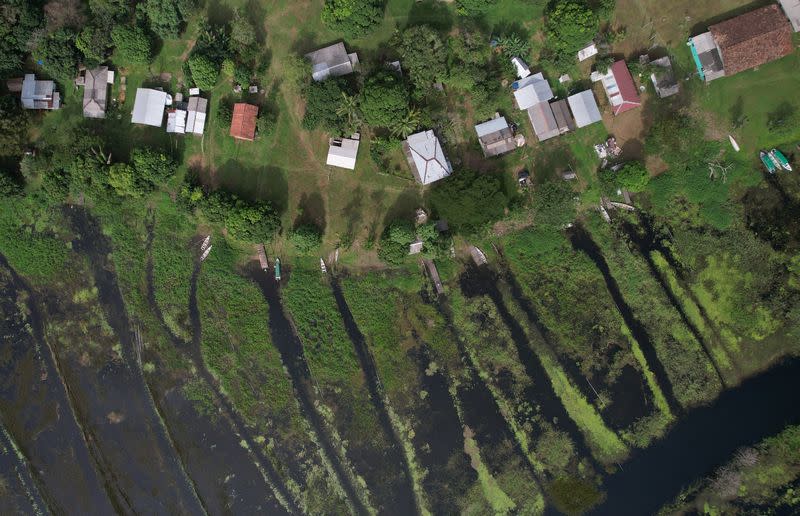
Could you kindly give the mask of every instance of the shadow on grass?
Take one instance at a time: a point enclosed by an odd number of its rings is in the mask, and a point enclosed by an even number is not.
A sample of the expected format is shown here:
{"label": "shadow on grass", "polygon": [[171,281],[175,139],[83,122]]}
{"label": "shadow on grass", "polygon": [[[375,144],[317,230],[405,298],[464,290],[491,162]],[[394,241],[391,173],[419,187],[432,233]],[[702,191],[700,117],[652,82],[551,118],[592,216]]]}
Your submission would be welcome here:
{"label": "shadow on grass", "polygon": [[438,31],[445,33],[450,31],[454,23],[452,11],[445,2],[434,0],[427,0],[425,1],[418,1],[414,3],[408,15],[406,27],[410,27],[420,25],[428,25]]}
{"label": "shadow on grass", "polygon": [[325,204],[323,199],[319,192],[314,192],[310,194],[303,194],[298,203],[298,213],[293,225],[295,229],[304,225],[312,225],[318,228],[321,234],[325,234],[326,224],[326,215]]}
{"label": "shadow on grass", "polygon": [[255,167],[243,164],[236,160],[229,160],[218,169],[213,177],[206,173],[199,175],[204,185],[213,189],[220,188],[235,194],[243,199],[251,201],[269,201],[279,218],[285,213],[288,206],[288,183],[285,171],[277,167],[269,166]]}

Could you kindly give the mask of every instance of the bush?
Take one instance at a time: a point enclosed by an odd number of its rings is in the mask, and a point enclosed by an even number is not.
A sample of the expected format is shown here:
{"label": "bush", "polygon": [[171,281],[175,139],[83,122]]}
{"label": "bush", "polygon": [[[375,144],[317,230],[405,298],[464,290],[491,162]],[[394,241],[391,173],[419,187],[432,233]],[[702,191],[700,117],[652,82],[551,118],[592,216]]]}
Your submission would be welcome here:
{"label": "bush", "polygon": [[260,111],[256,121],[256,127],[258,136],[269,136],[274,132],[277,120],[277,115],[278,114],[269,109],[263,108]]}
{"label": "bush", "polygon": [[280,221],[269,202],[249,202],[242,199],[233,194],[223,191],[216,191],[204,196],[198,189],[184,188],[182,192],[182,200],[190,206],[199,208],[210,221],[223,224],[232,238],[254,242],[270,242],[280,225]]}
{"label": "bush", "polygon": [[220,70],[219,66],[206,56],[202,55],[195,55],[189,59],[188,63],[192,78],[196,86],[202,90],[212,90],[216,85],[219,75]]}
{"label": "bush", "polygon": [[340,132],[344,130],[345,121],[337,113],[337,109],[342,100],[342,95],[346,90],[346,82],[340,78],[331,78],[322,82],[312,82],[306,90],[306,111],[302,123],[303,128],[310,130],[320,128],[333,132]]}
{"label": "bush", "polygon": [[450,227],[455,231],[474,231],[488,223],[502,218],[508,205],[508,200],[504,192],[501,179],[498,175],[480,174],[475,172],[464,170],[434,184],[430,193],[430,202],[438,216],[448,221]]}
{"label": "bush", "polygon": [[351,37],[358,37],[363,36],[375,29],[383,19],[383,2],[379,0],[326,0],[322,13],[322,22],[331,29],[345,34]]}
{"label": "bush", "polygon": [[310,224],[303,224],[293,230],[289,237],[289,241],[300,254],[309,254],[319,248],[322,242],[322,234],[317,226]]}
{"label": "bush", "polygon": [[16,101],[11,96],[3,96],[0,100],[0,157],[13,156],[19,156],[23,154],[28,135],[27,134],[29,122],[29,118],[26,112],[20,108]]}
{"label": "bush", "polygon": [[460,15],[467,16],[477,16],[485,12],[496,3],[496,0],[456,0],[456,10]]}
{"label": "bush", "polygon": [[163,153],[147,148],[137,148],[132,151],[131,158],[132,165],[135,169],[139,181],[142,181],[152,186],[163,184],[173,177],[177,169],[178,165],[175,160]]}
{"label": "bush", "polygon": [[447,49],[436,31],[424,25],[407,28],[401,35],[399,45],[403,66],[408,73],[415,87],[424,90],[431,88],[434,83],[447,77]]}
{"label": "bush", "polygon": [[575,194],[568,182],[560,180],[555,180],[543,184],[534,192],[533,210],[536,224],[558,228],[562,227],[574,220],[576,212]]}
{"label": "bush", "polygon": [[569,57],[570,61],[574,61],[577,52],[593,39],[599,28],[599,18],[583,0],[556,0],[550,4],[546,13],[545,31],[546,39],[546,46],[555,54]]}
{"label": "bush", "polygon": [[414,229],[410,222],[403,220],[399,220],[393,222],[385,228],[380,240],[378,255],[381,260],[389,264],[397,265],[401,263],[409,253],[409,246],[415,239]]}
{"label": "bush", "polygon": [[409,100],[408,93],[401,80],[396,75],[388,73],[381,73],[368,80],[364,87],[361,97],[360,109],[365,121],[372,126],[390,128],[398,124],[409,109]]}
{"label": "bush", "polygon": [[76,48],[84,55],[86,63],[96,65],[103,61],[112,42],[109,31],[104,27],[98,27],[93,25],[89,25],[81,30],[75,41]]}
{"label": "bush", "polygon": [[141,28],[134,26],[119,25],[112,29],[111,36],[117,55],[124,61],[130,63],[149,63],[152,53],[152,44],[149,38]]}
{"label": "bush", "polygon": [[609,169],[601,170],[600,178],[609,193],[619,188],[634,192],[640,192],[645,189],[650,179],[649,174],[643,163],[639,162],[629,162],[616,172]]}

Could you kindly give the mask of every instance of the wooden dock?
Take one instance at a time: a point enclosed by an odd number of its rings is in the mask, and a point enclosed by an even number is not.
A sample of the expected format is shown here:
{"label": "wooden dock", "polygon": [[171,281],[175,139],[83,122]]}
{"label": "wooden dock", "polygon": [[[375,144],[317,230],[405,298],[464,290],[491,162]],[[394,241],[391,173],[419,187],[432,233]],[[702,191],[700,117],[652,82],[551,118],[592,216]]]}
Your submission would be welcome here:
{"label": "wooden dock", "polygon": [[433,283],[436,291],[438,295],[444,294],[443,286],[439,276],[438,271],[433,261],[429,259],[423,259],[423,262],[427,271],[429,277]]}
{"label": "wooden dock", "polygon": [[256,249],[258,256],[260,266],[262,270],[267,271],[269,267],[269,263],[266,255],[265,248],[263,244],[256,244]]}

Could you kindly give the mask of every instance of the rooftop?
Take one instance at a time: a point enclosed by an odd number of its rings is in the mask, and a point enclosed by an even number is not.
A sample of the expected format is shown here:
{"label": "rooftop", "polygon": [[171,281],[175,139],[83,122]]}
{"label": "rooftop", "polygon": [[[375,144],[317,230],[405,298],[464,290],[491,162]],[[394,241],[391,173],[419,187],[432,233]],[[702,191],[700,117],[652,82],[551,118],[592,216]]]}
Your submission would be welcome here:
{"label": "rooftop", "polygon": [[625,61],[621,60],[615,62],[601,80],[612,108],[614,115],[618,115],[635,108],[641,105],[641,101],[635,84]]}
{"label": "rooftop", "polygon": [[83,115],[87,118],[104,118],[106,113],[107,101],[108,85],[113,82],[113,72],[109,71],[108,67],[103,66],[94,69],[85,71],[84,76]]}
{"label": "rooftop", "polygon": [[208,99],[194,96],[189,98],[187,105],[187,115],[186,132],[201,135],[204,133],[204,127],[206,119]]}
{"label": "rooftop", "polygon": [[21,89],[21,101],[23,108],[28,109],[54,110],[60,108],[60,93],[56,91],[54,81],[50,80],[37,80],[34,74],[26,74],[22,82]]}
{"label": "rooftop", "polygon": [[666,56],[651,62],[654,72],[649,76],[655,88],[657,95],[661,98],[665,98],[679,93],[679,86],[674,74],[670,58]]}
{"label": "rooftop", "polygon": [[512,86],[514,89],[514,94],[518,108],[522,110],[528,109],[536,104],[550,100],[554,96],[549,84],[541,72],[515,82]]}
{"label": "rooftop", "polygon": [[595,98],[591,90],[586,90],[570,96],[567,100],[571,111],[574,117],[577,127],[581,128],[594,123],[601,121],[602,117]]}
{"label": "rooftop", "polygon": [[497,156],[514,150],[517,146],[513,131],[504,117],[498,117],[489,121],[476,125],[475,128],[478,138],[480,144],[486,157]]}
{"label": "rooftop", "polygon": [[452,167],[445,156],[439,141],[431,129],[410,136],[403,143],[403,149],[416,180],[424,185],[443,179],[452,173]]}
{"label": "rooftop", "polygon": [[527,109],[528,115],[533,126],[535,134],[541,142],[561,134],[551,107],[549,103],[545,102],[541,102]]}
{"label": "rooftop", "polygon": [[234,106],[230,130],[230,136],[236,139],[251,141],[255,140],[256,121],[258,113],[258,106],[244,103],[236,103]]}
{"label": "rooftop", "polygon": [[355,169],[356,162],[359,145],[359,139],[337,138],[332,138],[329,142],[329,149],[326,162],[327,165],[353,170]]}
{"label": "rooftop", "polygon": [[159,90],[143,88],[137,88],[132,115],[132,123],[147,125],[158,127],[162,125],[164,113],[164,109],[167,101],[167,93],[163,91]]}
{"label": "rooftop", "polygon": [[568,104],[566,100],[562,99],[551,103],[551,107],[556,121],[557,126],[562,134],[576,128],[575,122],[570,112]]}
{"label": "rooftop", "polygon": [[331,76],[340,76],[349,74],[353,72],[355,67],[358,63],[358,57],[356,53],[348,54],[343,42],[339,42],[334,44],[306,54],[305,57],[311,61],[312,69],[312,76],[315,81],[321,81],[326,79]]}
{"label": "rooftop", "polygon": [[771,4],[708,27],[720,51],[726,75],[731,75],[775,60],[789,54],[793,51],[791,26],[778,4]]}
{"label": "rooftop", "polygon": [[795,32],[800,32],[800,0],[780,0],[780,2],[786,15],[789,19],[792,25]]}

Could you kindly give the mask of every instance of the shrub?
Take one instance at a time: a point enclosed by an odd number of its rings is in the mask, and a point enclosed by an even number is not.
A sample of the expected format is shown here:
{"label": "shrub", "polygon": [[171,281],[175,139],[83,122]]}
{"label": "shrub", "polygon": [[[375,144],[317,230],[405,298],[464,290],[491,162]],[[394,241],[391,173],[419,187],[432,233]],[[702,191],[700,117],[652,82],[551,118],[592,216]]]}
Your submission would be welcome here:
{"label": "shrub", "polygon": [[393,222],[385,228],[380,240],[378,254],[379,258],[386,263],[396,265],[402,263],[405,258],[409,253],[409,246],[415,239],[414,229],[410,222],[403,220],[398,220]]}
{"label": "shrub", "polygon": [[293,230],[289,237],[289,241],[300,254],[308,254],[318,249],[322,242],[322,234],[317,226],[310,224],[303,224]]}
{"label": "shrub", "polygon": [[212,90],[215,86],[217,82],[220,70],[219,66],[206,56],[202,55],[195,55],[189,59],[188,63],[192,78],[196,86],[202,90]]}
{"label": "shrub", "polygon": [[149,38],[141,28],[134,26],[119,25],[112,29],[111,37],[117,53],[122,60],[131,63],[149,63],[152,53],[152,44]]}
{"label": "shrub", "polygon": [[540,186],[534,194],[533,209],[536,223],[541,225],[559,228],[573,221],[575,217],[576,209],[575,194],[569,184],[566,181],[556,180],[547,182]]}
{"label": "shrub", "polygon": [[487,11],[490,7],[496,3],[496,0],[456,0],[456,9],[459,14],[465,16],[477,16]]}
{"label": "shrub", "polygon": [[79,53],[75,45],[75,33],[68,29],[59,29],[41,41],[38,47],[34,50],[33,55],[34,59],[42,62],[42,68],[54,78],[65,83],[71,81],[74,77],[80,58]]}
{"label": "shrub", "polygon": [[352,37],[360,37],[372,31],[381,21],[383,17],[383,3],[379,0],[326,0],[322,13],[322,22],[333,30],[344,33]]}
{"label": "shrub", "polygon": [[165,183],[174,175],[177,170],[177,162],[172,158],[163,153],[147,148],[137,148],[132,151],[131,158],[132,166],[135,168],[138,179],[147,183],[152,186]]}
{"label": "shrub", "polygon": [[337,113],[337,109],[342,100],[342,93],[346,91],[346,84],[342,78],[332,78],[325,81],[311,83],[306,90],[306,111],[302,123],[304,128],[309,130],[319,128],[334,132],[340,132],[344,129],[345,121]]}
{"label": "shrub", "polygon": [[277,113],[265,108],[260,110],[256,123],[257,132],[259,136],[269,136],[274,132],[277,120]]}
{"label": "shrub", "polygon": [[622,168],[615,172],[609,169],[602,170],[600,174],[600,178],[604,185],[606,185],[607,191],[612,191],[618,188],[624,189],[633,192],[640,192],[645,189],[650,179],[649,174],[643,163],[639,162],[630,162],[625,164]]}
{"label": "shrub", "polygon": [[474,231],[488,223],[499,219],[504,215],[505,209],[508,205],[508,200],[503,190],[503,185],[500,177],[496,175],[482,174],[465,170],[436,183],[432,188],[430,194],[430,201],[436,214],[448,221],[450,228],[456,231]]}
{"label": "shrub", "polygon": [[163,39],[176,38],[179,34],[180,28],[185,18],[185,10],[189,7],[183,5],[177,0],[145,0],[144,4],[139,4],[139,8],[143,11],[149,21],[151,30],[158,36]]}
{"label": "shrub", "polygon": [[409,109],[409,100],[408,93],[401,80],[396,75],[388,73],[380,73],[367,81],[362,92],[361,98],[360,109],[365,121],[372,126],[391,128],[398,124]]}

